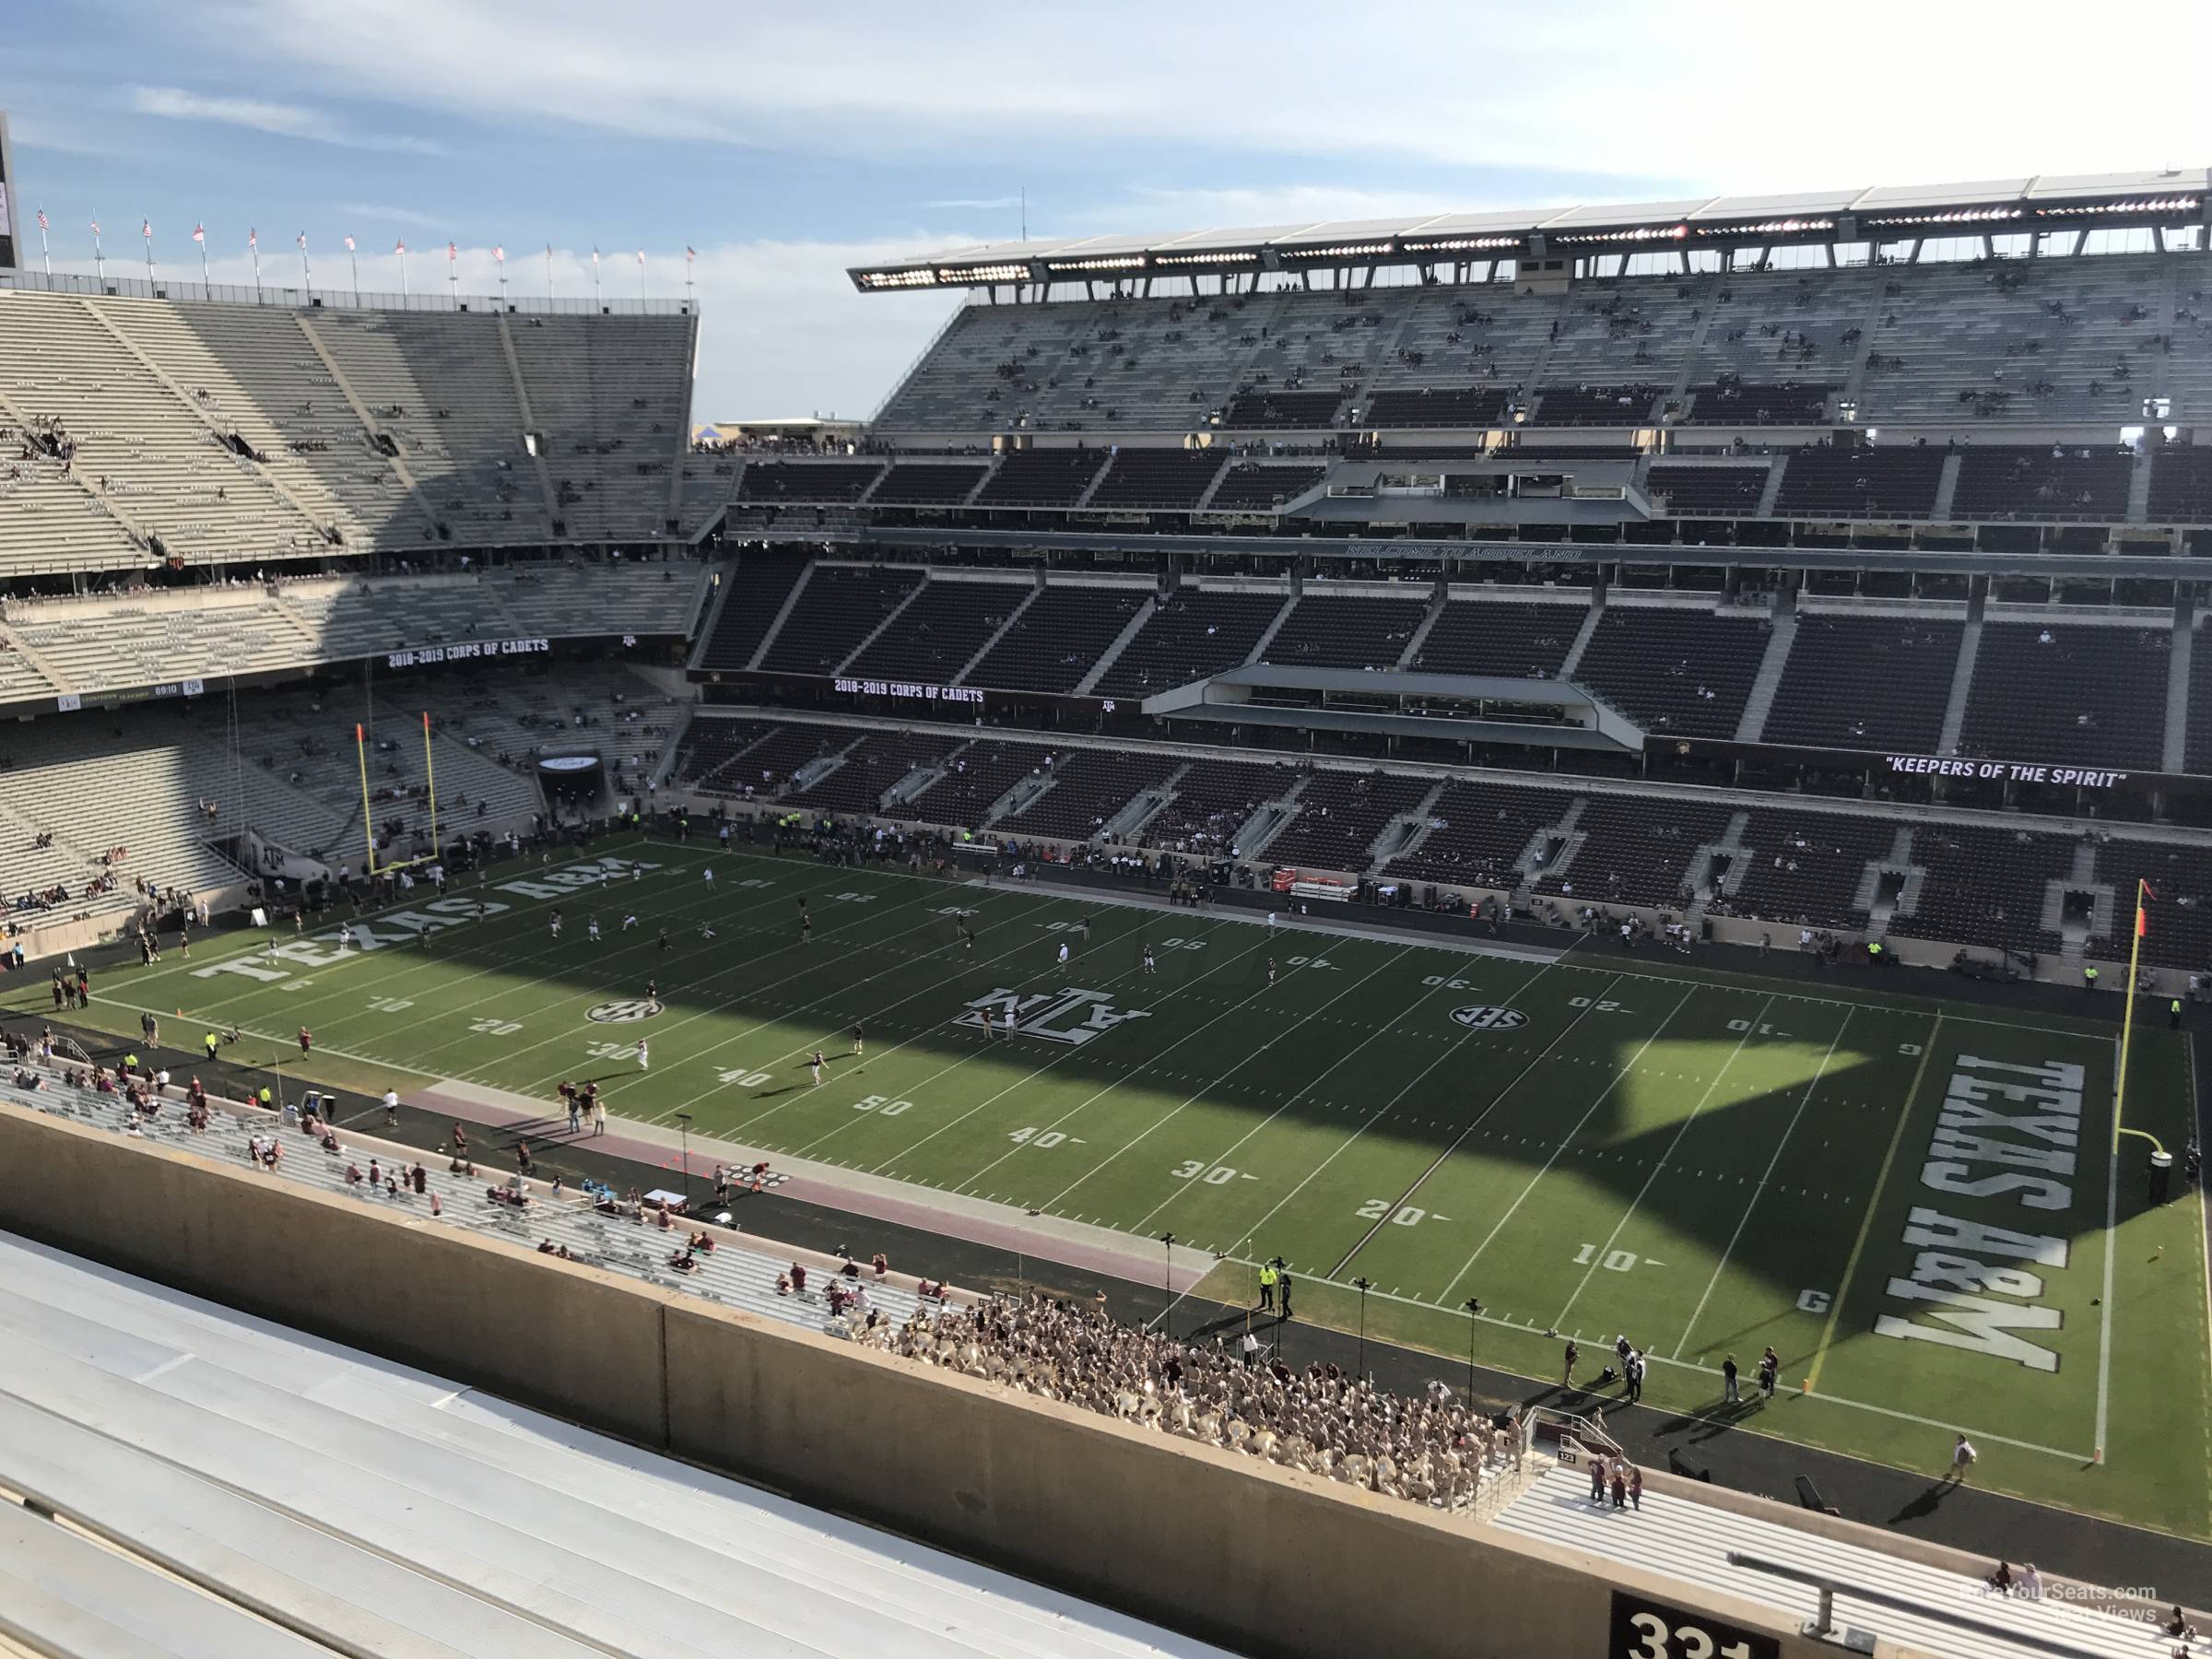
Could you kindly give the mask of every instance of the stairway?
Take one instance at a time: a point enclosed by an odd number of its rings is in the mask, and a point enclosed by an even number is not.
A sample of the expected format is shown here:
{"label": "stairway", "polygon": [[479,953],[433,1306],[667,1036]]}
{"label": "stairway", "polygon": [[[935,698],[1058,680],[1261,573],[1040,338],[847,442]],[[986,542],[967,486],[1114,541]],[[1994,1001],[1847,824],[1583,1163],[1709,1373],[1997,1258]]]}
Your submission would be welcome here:
{"label": "stairway", "polygon": [[1937,747],[1940,755],[1957,754],[1983,633],[1983,611],[1980,604],[1970,605],[1970,614],[1963,633]]}
{"label": "stairway", "polygon": [[1370,845],[1365,871],[1377,872],[1394,859],[1414,852],[1430,837],[1434,809],[1446,786],[1441,779],[1411,811],[1392,818]]}
{"label": "stairway", "polygon": [[[1700,847],[1693,854],[1685,873],[1685,886],[1689,897],[1685,908],[1684,920],[1692,924],[1702,919],[1712,895],[1725,896],[1739,888],[1746,871],[1748,851],[1742,839],[1750,818],[1748,809],[1734,813],[1718,840]],[[1709,884],[1708,877],[1715,856],[1725,855],[1731,860],[1727,875],[1717,884]]]}
{"label": "stairway", "polygon": [[1244,860],[1256,859],[1296,817],[1299,809],[1299,798],[1308,781],[1301,776],[1286,795],[1260,803],[1251,818],[1242,825],[1231,844],[1238,858]]}
{"label": "stairway", "polygon": [[2131,472],[2128,497],[2124,521],[2130,524],[2148,523],[2151,477],[2151,471],[2154,462],[2149,456],[2139,457]]}
{"label": "stairway", "polygon": [[1602,618],[1606,605],[1603,597],[1594,597],[1592,604],[1561,665],[1559,677],[1571,682],[1578,671],[1580,663]]}
{"label": "stairway", "polygon": [[1449,582],[1441,577],[1436,583],[1434,593],[1421,620],[1394,665],[1397,670],[1407,671],[1417,663],[1427,638],[1441,617],[1449,599]]}
{"label": "stairway", "polygon": [[1956,492],[1963,460],[1962,454],[1954,451],[1947,455],[1940,472],[1938,488],[1929,521],[1936,525],[1951,523]]}
{"label": "stairway", "polygon": [[1874,353],[1881,321],[1888,303],[1884,288],[1888,279],[1888,267],[1870,265],[1865,271],[1868,287],[1868,304],[1861,324],[1862,335],[1842,390],[1842,399],[1857,403],[1863,401],[1863,391],[1867,372],[1866,361]]}
{"label": "stairway", "polygon": [[[367,406],[353,389],[344,372],[304,313],[300,313],[294,319],[309,347],[362,426],[365,436],[372,440],[380,429]],[[391,468],[423,515],[426,529],[433,529],[439,518],[401,455],[383,455],[381,450],[371,450]]]}
{"label": "stairway", "polygon": [[713,572],[721,578],[714,589],[712,601],[696,631],[693,648],[687,662],[687,669],[696,669],[712,640],[723,611],[731,601],[735,588],[738,566],[735,561],[724,560],[713,566]]}
{"label": "stairway", "polygon": [[810,561],[787,594],[774,618],[764,633],[755,651],[745,665],[747,671],[757,670],[808,585],[817,565]]}
{"label": "stairway", "polygon": [[1046,589],[1041,582],[1033,585],[1001,624],[962,666],[949,683],[956,686],[964,684],[967,677],[1016,624],[1024,613]]}
{"label": "stairway", "polygon": [[1767,650],[1749,692],[1735,741],[1749,744],[1759,743],[1800,624],[1794,607],[1780,608],[1772,620]]}
{"label": "stairway", "polygon": [[69,692],[72,688],[70,681],[50,662],[20,638],[0,628],[0,632],[7,632],[8,643],[16,655],[43,677],[57,692]]}
{"label": "stairway", "polygon": [[1138,632],[1149,620],[1157,609],[1157,596],[1148,598],[1075,688],[1073,695],[1087,697],[1092,695],[1096,685]]}
{"label": "stairway", "polygon": [[1772,519],[1775,515],[1777,503],[1786,465],[1785,460],[1770,463],[1768,479],[1763,488],[1755,516],[1760,519]]}
{"label": "stairway", "polygon": [[549,434],[543,433],[535,418],[527,387],[505,313],[494,314],[503,358],[508,367],[525,431],[537,435],[542,441],[530,445],[532,465],[539,485],[548,528],[562,518],[559,502],[546,464],[543,453],[551,440]]}
{"label": "stairway", "polygon": [[[2176,605],[2170,653],[2170,668],[2161,766],[2169,774],[2184,771],[2191,701],[2192,668],[2195,629],[2193,603],[2185,598]],[[2212,712],[2199,711],[2211,718]]]}
{"label": "stairway", "polygon": [[1244,661],[1247,666],[1264,661],[1265,653],[1300,598],[1300,585],[1294,578],[1285,601]]}
{"label": "stairway", "polygon": [[1141,832],[1145,825],[1164,809],[1173,797],[1175,785],[1191,768],[1186,764],[1179,767],[1159,783],[1141,791],[1107,820],[1100,838],[1109,843],[1126,843],[1134,841]]}
{"label": "stairway", "polygon": [[[1515,910],[1526,909],[1532,901],[1536,882],[1553,870],[1571,867],[1572,857],[1582,839],[1576,827],[1587,803],[1587,797],[1577,797],[1559,821],[1537,830],[1514,865],[1521,877],[1511,896],[1511,903]],[[1538,851],[1545,843],[1558,838],[1565,842],[1559,862],[1547,864],[1539,859]]]}
{"label": "stairway", "polygon": [[1211,511],[1214,498],[1223,481],[1237,465],[1236,457],[1229,456],[1218,470],[1192,509],[1194,513]]}
{"label": "stairway", "polygon": [[1698,300],[1701,313],[1683,358],[1681,365],[1666,391],[1666,399],[1679,403],[1688,397],[1689,381],[1719,310],[1718,295],[1726,276],[1725,271],[1716,270],[1707,277],[1702,294]]}

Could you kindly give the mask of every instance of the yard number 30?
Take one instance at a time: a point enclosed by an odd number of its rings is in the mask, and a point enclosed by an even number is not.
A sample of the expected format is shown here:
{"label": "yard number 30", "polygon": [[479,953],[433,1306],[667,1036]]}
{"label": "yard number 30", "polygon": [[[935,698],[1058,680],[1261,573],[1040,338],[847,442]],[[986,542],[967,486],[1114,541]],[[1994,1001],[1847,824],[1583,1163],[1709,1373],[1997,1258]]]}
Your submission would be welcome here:
{"label": "yard number 30", "polygon": [[1738,1640],[1718,1647],[1705,1630],[1688,1623],[1674,1628],[1670,1644],[1667,1622],[1649,1612],[1637,1612],[1630,1620],[1641,1638],[1633,1659],[1752,1659],[1754,1650],[1748,1641]]}

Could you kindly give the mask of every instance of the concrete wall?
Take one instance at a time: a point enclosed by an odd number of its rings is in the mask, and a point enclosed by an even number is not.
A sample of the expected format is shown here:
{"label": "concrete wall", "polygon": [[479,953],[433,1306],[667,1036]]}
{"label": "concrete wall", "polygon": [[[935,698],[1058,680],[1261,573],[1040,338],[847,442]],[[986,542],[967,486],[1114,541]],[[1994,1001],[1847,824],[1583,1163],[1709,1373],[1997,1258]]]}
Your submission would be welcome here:
{"label": "concrete wall", "polygon": [[0,1225],[160,1281],[438,1371],[1253,1653],[1515,1659],[1531,1654],[1605,1655],[1614,1586],[1774,1636],[1785,1659],[1829,1653],[1772,1610],[1177,1440],[538,1254],[525,1247],[375,1209],[256,1173],[0,1103]]}

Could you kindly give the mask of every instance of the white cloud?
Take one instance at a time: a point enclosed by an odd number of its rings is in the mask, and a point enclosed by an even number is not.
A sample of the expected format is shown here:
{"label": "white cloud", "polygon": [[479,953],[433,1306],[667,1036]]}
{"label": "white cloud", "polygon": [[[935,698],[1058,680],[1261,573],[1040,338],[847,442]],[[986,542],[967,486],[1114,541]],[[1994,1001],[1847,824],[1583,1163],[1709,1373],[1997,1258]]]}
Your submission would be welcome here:
{"label": "white cloud", "polygon": [[449,222],[436,216],[395,206],[359,202],[347,202],[335,205],[334,211],[353,220],[394,225],[411,229],[443,229]]}
{"label": "white cloud", "polygon": [[[1330,0],[1277,0],[1259,29],[1246,14],[1096,0],[1023,7],[984,0],[953,28],[935,7],[858,0],[832,8],[700,8],[688,0],[632,0],[617,29],[597,0],[537,0],[524,29],[501,0],[210,0],[194,15],[229,49],[263,51],[334,86],[493,123],[517,118],[663,137],[920,154],[1045,134],[1071,151],[1109,140],[1177,147],[1217,178],[1241,154],[1335,157],[1530,174],[1694,181],[1693,192],[1746,192],[2204,162],[2199,77],[2212,53],[2212,8],[2192,0],[2149,0],[2123,29],[2083,28],[2077,8],[2051,0],[1865,1],[1848,15],[1759,0],[1699,0],[1658,8],[1609,0],[1506,11],[1452,0],[1390,0],[1350,14]],[[2051,41],[2065,41],[2065,88],[2048,92]],[[1356,66],[1369,53],[1384,66],[1368,78]]]}
{"label": "white cloud", "polygon": [[1024,198],[1019,194],[984,198],[950,198],[927,201],[921,205],[925,208],[938,210],[997,211],[1018,207],[1024,205]]}
{"label": "white cloud", "polygon": [[282,136],[346,147],[429,155],[445,154],[443,147],[429,139],[406,135],[366,134],[356,132],[324,113],[298,105],[242,98],[208,96],[172,87],[134,87],[129,105],[135,112],[168,119],[212,123]]}

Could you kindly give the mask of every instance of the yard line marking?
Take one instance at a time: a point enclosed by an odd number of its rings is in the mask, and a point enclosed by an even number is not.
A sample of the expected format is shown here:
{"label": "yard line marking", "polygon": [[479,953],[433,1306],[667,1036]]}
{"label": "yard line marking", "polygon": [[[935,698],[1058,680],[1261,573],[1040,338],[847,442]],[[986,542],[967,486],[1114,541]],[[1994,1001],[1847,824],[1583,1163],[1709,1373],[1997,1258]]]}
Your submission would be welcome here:
{"label": "yard line marking", "polygon": [[1819,1084],[1856,1009],[1848,1009],[1815,1074],[1808,1082],[1787,1125],[1741,1215],[1727,1244],[1677,1347],[1674,1356],[1678,1359],[1704,1310],[1749,1218],[1766,1187],[1797,1124]]}
{"label": "yard line marking", "polygon": [[1938,1013],[1923,1046],[1920,1062],[1898,1118],[1861,1225],[1845,1265],[1829,1316],[1804,1382],[1807,1393],[1816,1389],[1826,1357],[1831,1347],[1840,1319],[1906,1126],[1912,1117],[1946,1017]]}
{"label": "yard line marking", "polygon": [[[1245,996],[1171,1043],[1154,1058],[1159,1058],[1186,1043],[1212,1027],[1240,1012],[1252,1002],[1273,988],[1264,981]],[[1128,1081],[1128,1077],[1107,1084],[1053,1120],[1047,1128],[1054,1128],[1066,1122],[1096,1101],[1123,1086]],[[1013,1157],[1019,1148],[1018,1147],[1001,1154],[962,1182],[959,1190],[965,1190],[999,1165]],[[1267,943],[1267,935],[1262,932],[1249,951],[1240,953],[1240,958],[1251,954],[1251,950],[1265,948]],[[1079,1181],[1044,1202],[1047,1206],[1057,1202],[1072,1190]],[[1129,1076],[1134,1077],[1148,1067],[1140,1066]],[[1241,1065],[1249,1055],[1239,1061],[1237,1065]],[[1230,1072],[1224,1072],[1222,1077],[1229,1076]],[[1230,1073],[1237,1067],[1231,1066]]]}
{"label": "yard line marking", "polygon": [[[1117,1148],[1100,1163],[1060,1194],[1055,1195],[1054,1202],[1103,1171],[1107,1166],[1183,1111],[1194,1101],[1211,1089],[1217,1087],[1226,1078],[1270,1049],[1279,1038],[1270,1038],[1265,1044],[1241,1059],[1220,1077],[1206,1084],[1148,1126]],[[1394,966],[1400,962],[1412,947],[1406,947],[1376,966],[1367,973],[1323,1004],[1322,1007],[1331,1006],[1364,985],[1384,968]],[[1266,1123],[1271,1122],[1291,1104],[1302,1097],[1320,1080],[1316,1077],[1292,1095],[1237,1143],[1241,1145]],[[1396,1018],[1403,1018],[1402,1014],[1376,1030],[1370,1037],[1347,1050],[1319,1076],[1325,1077],[1346,1059],[1382,1033]],[[1145,1217],[1132,1226],[1128,1230],[1135,1231],[1143,1228],[1158,1211],[1172,1199],[1172,1194],[1170,1199],[1165,1199]],[[1430,996],[1446,986],[1432,987]],[[1182,1190],[1186,1191],[1193,1182],[1185,1181]],[[1307,1018],[1312,1018],[1320,1017],[1317,1010],[1315,1015]],[[1415,1006],[1426,1001],[1424,996]]]}
{"label": "yard line marking", "polygon": [[1683,1121],[1605,1243],[1593,1255],[1591,1263],[1558,1316],[1550,1322],[1554,1328],[1564,1325],[1572,1307],[1605,1258],[1614,1248],[1619,1236],[1678,1146],[1761,1024],[1776,997],[1770,994],[1751,1020],[1728,1057],[1713,1076],[1690,1113]]}
{"label": "yard line marking", "polygon": [[1591,1117],[1629,1077],[1652,1044],[1701,987],[1692,983],[1626,1065],[1619,1068],[1605,1088],[1500,1217],[1442,1292],[1442,1298],[1448,1300],[1482,1253],[1511,1219],[1565,1148],[1573,1142]]}
{"label": "yard line marking", "polygon": [[[1595,997],[1574,1016],[1547,1047],[1536,1054],[1474,1118],[1395,1204],[1392,1205],[1331,1272],[1339,1272],[1352,1258],[1407,1201],[1413,1192],[1456,1149],[1505,1095],[1511,1092],[1595,1006]],[[1374,1113],[1369,1117],[1249,1230],[1254,1233],[1385,1114],[1477,1034],[1470,1027]],[[1543,966],[1509,994],[1516,1001],[1564,959],[1564,955]]]}
{"label": "yard line marking", "polygon": [[2106,1441],[2111,1361],[2114,1264],[2116,1253],[2116,1208],[2120,1124],[2118,1111],[2120,1090],[2124,1083],[2120,1069],[2124,1056],[2119,1036],[2113,1036],[2114,1052],[2113,1127],[2107,1149],[2107,1209],[2104,1230],[2100,1333],[2093,1446],[2100,1459]]}

